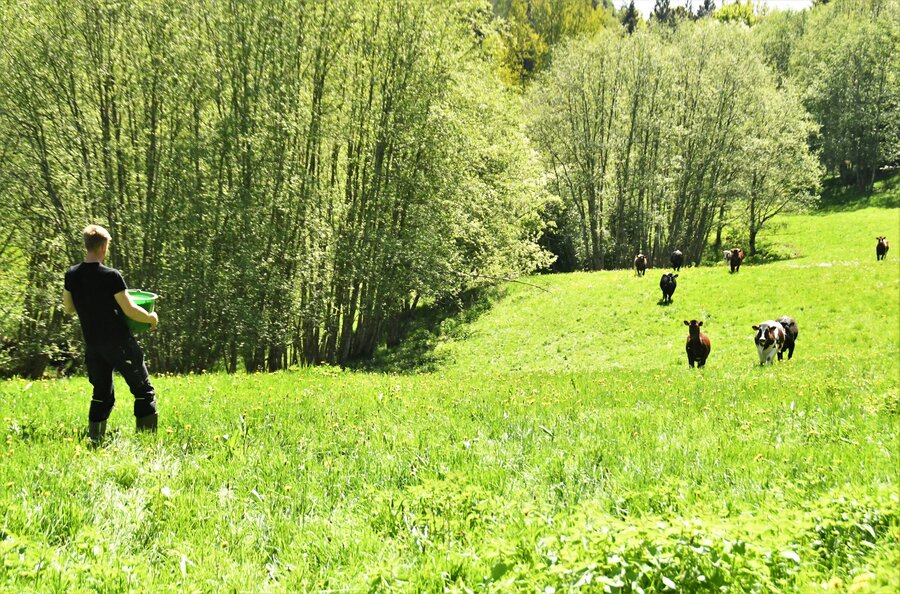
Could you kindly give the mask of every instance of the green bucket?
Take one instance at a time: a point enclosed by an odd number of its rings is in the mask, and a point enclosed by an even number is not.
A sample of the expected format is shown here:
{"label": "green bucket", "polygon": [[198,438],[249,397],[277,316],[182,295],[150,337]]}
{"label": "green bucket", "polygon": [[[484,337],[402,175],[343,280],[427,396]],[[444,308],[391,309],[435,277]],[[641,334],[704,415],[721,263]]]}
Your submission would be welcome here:
{"label": "green bucket", "polygon": [[[130,289],[126,291],[131,297],[135,304],[145,309],[148,313],[154,311],[155,303],[159,296],[153,293],[134,289]],[[126,322],[129,328],[134,332],[143,332],[150,329],[150,324],[136,321],[126,316]]]}

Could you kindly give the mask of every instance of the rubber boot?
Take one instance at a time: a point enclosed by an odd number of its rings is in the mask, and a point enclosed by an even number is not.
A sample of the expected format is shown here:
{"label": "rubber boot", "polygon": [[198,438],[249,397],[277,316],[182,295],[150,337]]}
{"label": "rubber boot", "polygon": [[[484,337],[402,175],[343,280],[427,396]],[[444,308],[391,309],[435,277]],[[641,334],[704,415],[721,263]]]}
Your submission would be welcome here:
{"label": "rubber boot", "polygon": [[136,427],[137,431],[156,432],[158,420],[158,414],[155,413],[150,415],[136,419]]}
{"label": "rubber boot", "polygon": [[106,421],[102,421],[98,422],[89,422],[88,433],[88,437],[94,445],[98,445],[102,440],[105,434],[106,428]]}

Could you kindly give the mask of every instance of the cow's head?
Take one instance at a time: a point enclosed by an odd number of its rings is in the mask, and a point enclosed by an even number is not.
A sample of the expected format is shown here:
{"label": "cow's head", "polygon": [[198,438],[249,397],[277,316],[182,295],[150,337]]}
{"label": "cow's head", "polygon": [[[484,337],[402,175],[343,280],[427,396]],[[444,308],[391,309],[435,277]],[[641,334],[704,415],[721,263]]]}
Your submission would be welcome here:
{"label": "cow's head", "polygon": [[740,259],[742,250],[739,248],[735,248],[731,250],[731,254],[730,259]]}
{"label": "cow's head", "polygon": [[768,323],[762,323],[751,327],[756,331],[756,334],[754,340],[757,345],[764,349],[768,348],[775,344],[777,339],[777,327]]}
{"label": "cow's head", "polygon": [[693,337],[698,336],[700,332],[700,328],[703,324],[703,321],[693,320],[689,321],[685,320],[684,319],[683,324],[689,327],[689,335]]}

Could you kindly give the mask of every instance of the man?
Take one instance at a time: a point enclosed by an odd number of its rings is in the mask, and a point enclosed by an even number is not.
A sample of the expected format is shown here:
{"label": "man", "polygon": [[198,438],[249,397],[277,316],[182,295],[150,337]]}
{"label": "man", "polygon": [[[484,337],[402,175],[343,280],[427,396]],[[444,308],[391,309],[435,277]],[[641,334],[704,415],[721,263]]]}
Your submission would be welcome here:
{"label": "man", "polygon": [[149,323],[153,329],[158,325],[158,313],[149,313],[143,308],[135,304],[126,290],[127,286],[120,272],[101,264],[107,255],[111,236],[106,229],[97,225],[88,225],[83,232],[86,255],[83,262],[72,267],[66,272],[63,299],[65,311],[71,315],[77,312],[86,344],[85,357],[89,380],[94,389],[89,412],[89,438],[98,444],[104,436],[107,420],[115,402],[113,379],[113,369],[121,373],[135,398],[134,411],[137,430],[156,431],[158,419],[154,389],[150,382],[142,351],[126,324],[125,316],[139,322]]}

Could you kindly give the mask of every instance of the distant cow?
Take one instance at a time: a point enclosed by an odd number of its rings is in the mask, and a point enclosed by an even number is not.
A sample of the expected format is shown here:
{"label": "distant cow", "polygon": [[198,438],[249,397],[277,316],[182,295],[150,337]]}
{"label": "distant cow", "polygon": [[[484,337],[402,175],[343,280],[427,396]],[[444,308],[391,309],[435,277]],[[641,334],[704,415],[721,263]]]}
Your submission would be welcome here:
{"label": "distant cow", "polygon": [[779,361],[782,360],[782,351],[788,351],[788,359],[791,359],[795,348],[795,343],[799,335],[799,329],[796,322],[793,318],[786,316],[782,316],[776,321],[781,324],[785,331],[785,343],[782,350],[778,352],[778,357]]}
{"label": "distant cow", "polygon": [[881,236],[877,238],[876,253],[876,257],[878,261],[885,259],[886,254],[889,250],[889,243],[886,237]]}
{"label": "distant cow", "polygon": [[663,303],[671,303],[673,294],[674,294],[677,284],[675,279],[679,275],[671,273],[666,273],[662,275],[660,282],[660,288],[662,291],[663,298],[662,299]]}
{"label": "distant cow", "polygon": [[773,362],[776,355],[784,349],[786,334],[783,326],[779,323],[772,320],[768,320],[752,327],[756,332],[754,340],[757,347],[760,361],[760,365]]}
{"label": "distant cow", "polygon": [[726,253],[726,260],[730,262],[730,272],[733,273],[739,272],[740,266],[745,256],[743,250],[739,248],[734,248]]}
{"label": "distant cow", "polygon": [[695,361],[700,369],[704,366],[711,350],[710,338],[699,330],[703,323],[702,321],[693,320],[689,321],[685,320],[683,323],[689,327],[689,334],[686,341],[686,351],[690,367],[694,367]]}
{"label": "distant cow", "polygon": [[679,272],[684,262],[684,255],[682,251],[676,249],[671,255],[671,261],[673,268],[675,272]]}
{"label": "distant cow", "polygon": [[647,258],[641,252],[634,258],[634,266],[636,274],[643,277],[647,268]]}

